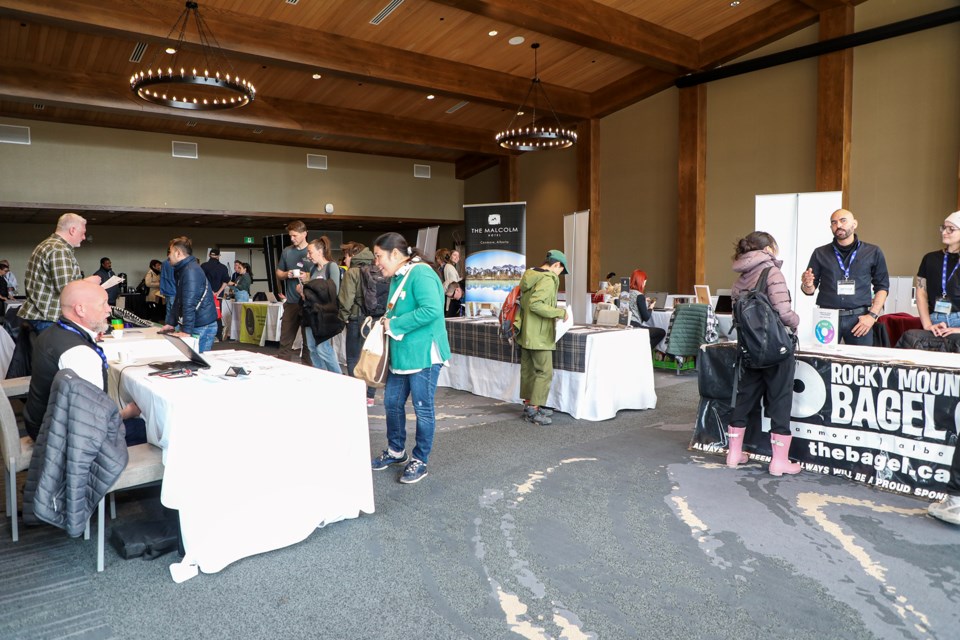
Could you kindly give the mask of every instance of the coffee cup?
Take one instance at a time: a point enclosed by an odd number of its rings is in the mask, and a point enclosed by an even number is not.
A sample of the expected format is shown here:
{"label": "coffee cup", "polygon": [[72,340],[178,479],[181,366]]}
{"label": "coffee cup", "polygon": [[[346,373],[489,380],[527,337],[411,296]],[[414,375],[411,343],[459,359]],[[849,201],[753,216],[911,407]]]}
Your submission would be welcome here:
{"label": "coffee cup", "polygon": [[123,335],[124,332],[122,328],[116,329],[118,328],[115,328],[112,333],[113,337],[116,339],[122,339]]}
{"label": "coffee cup", "polygon": [[300,277],[300,269],[293,269],[291,270],[290,271],[290,277],[295,279],[299,279]]}
{"label": "coffee cup", "polygon": [[132,361],[132,356],[130,352],[123,351],[119,353],[119,362],[122,364],[126,364]]}

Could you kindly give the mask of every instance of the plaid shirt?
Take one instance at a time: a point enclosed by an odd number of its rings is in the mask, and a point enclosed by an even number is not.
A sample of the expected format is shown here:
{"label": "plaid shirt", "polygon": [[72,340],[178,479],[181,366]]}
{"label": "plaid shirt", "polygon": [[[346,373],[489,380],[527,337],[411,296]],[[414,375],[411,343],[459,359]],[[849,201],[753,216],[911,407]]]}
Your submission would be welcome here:
{"label": "plaid shirt", "polygon": [[55,233],[40,243],[34,250],[28,262],[25,274],[25,289],[27,298],[18,313],[19,317],[29,320],[42,320],[54,322],[59,319],[61,311],[59,297],[62,290],[69,282],[81,279],[81,271],[72,246],[60,236]]}

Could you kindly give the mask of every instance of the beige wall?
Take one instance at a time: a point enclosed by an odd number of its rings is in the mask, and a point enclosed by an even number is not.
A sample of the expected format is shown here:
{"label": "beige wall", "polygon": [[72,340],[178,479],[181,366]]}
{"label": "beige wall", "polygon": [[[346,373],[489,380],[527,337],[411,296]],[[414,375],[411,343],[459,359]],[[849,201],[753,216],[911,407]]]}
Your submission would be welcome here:
{"label": "beige wall", "polygon": [[[0,201],[127,207],[170,208],[297,213],[322,213],[325,203],[334,203],[335,215],[423,217],[441,219],[460,219],[464,183],[456,179],[452,163],[417,163],[431,165],[431,180],[413,177],[413,160],[252,143],[0,118],[0,123],[31,127],[32,145],[0,144]],[[171,157],[171,140],[197,142],[199,158],[195,160]],[[328,155],[327,171],[306,168],[307,152]]]}
{"label": "beige wall", "polygon": [[[643,269],[647,273],[650,290],[673,290],[675,283],[675,254],[678,193],[677,182],[678,142],[678,91],[670,89],[612,115],[601,122],[601,244],[600,277],[613,270],[621,277],[628,277],[634,269]],[[590,288],[596,288],[598,283],[590,283]]]}

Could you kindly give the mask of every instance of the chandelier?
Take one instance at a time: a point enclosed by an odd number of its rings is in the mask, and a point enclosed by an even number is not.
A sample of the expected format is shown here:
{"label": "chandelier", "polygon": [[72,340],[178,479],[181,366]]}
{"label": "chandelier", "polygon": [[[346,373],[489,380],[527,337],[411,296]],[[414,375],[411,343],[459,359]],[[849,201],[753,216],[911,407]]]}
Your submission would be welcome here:
{"label": "chandelier", "polygon": [[[537,51],[541,44],[534,42],[531,46],[534,52],[535,62],[534,74],[530,88],[507,128],[495,135],[495,140],[501,147],[516,151],[532,151],[548,149],[565,149],[575,144],[578,136],[574,130],[562,127],[538,75],[538,66]],[[543,97],[544,101],[549,108],[556,125],[546,126],[537,122],[538,91]],[[532,119],[527,126],[515,126],[517,119],[525,114],[525,107],[532,94],[533,98],[532,103]]]}
{"label": "chandelier", "polygon": [[[256,91],[253,85],[236,74],[200,13],[197,1],[187,1],[184,9],[166,37],[169,43],[164,51],[175,57],[166,64],[158,64],[160,53],[159,49],[148,67],[130,77],[130,86],[136,96],[151,103],[179,109],[209,111],[241,107],[253,101]],[[183,49],[186,32],[192,16],[195,22],[203,63],[202,69],[192,65],[182,65],[177,62]],[[172,36],[179,28],[179,35],[174,43]]]}

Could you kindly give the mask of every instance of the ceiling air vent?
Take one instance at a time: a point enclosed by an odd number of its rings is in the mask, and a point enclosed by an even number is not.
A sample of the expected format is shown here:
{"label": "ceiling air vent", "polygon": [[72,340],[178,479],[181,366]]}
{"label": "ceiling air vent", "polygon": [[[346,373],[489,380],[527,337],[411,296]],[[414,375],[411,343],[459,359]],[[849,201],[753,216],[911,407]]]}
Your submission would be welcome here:
{"label": "ceiling air vent", "polygon": [[45,109],[45,105],[42,103],[35,103],[32,107],[36,110],[41,111]]}
{"label": "ceiling air vent", "polygon": [[414,178],[420,178],[429,179],[431,176],[431,169],[430,165],[414,164]]}
{"label": "ceiling air vent", "polygon": [[31,145],[31,139],[30,128],[25,126],[4,125],[0,125],[0,143]]}
{"label": "ceiling air vent", "polygon": [[322,170],[327,170],[328,166],[327,157],[326,155],[312,154],[307,154],[307,168]]}
{"label": "ceiling air vent", "polygon": [[404,0],[391,0],[369,23],[373,25],[379,25],[401,5]]}
{"label": "ceiling air vent", "polygon": [[138,42],[135,46],[131,55],[129,59],[129,62],[140,63],[147,48],[147,43],[143,42]]}
{"label": "ceiling air vent", "polygon": [[457,111],[465,106],[470,103],[467,101],[461,101],[447,110],[446,111],[447,114],[451,114]]}
{"label": "ceiling air vent", "polygon": [[295,5],[297,5],[299,1],[300,0],[285,0],[286,4]]}
{"label": "ceiling air vent", "polygon": [[263,131],[263,129],[261,128],[256,128],[251,131],[255,134],[261,134]]}
{"label": "ceiling air vent", "polygon": [[191,128],[196,126],[197,125],[197,121],[190,120],[186,122],[186,126]]}
{"label": "ceiling air vent", "polygon": [[198,148],[196,143],[177,141],[172,141],[172,153],[173,157],[179,158],[198,159]]}

